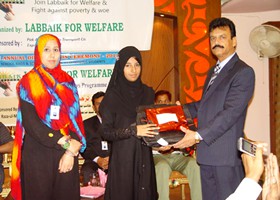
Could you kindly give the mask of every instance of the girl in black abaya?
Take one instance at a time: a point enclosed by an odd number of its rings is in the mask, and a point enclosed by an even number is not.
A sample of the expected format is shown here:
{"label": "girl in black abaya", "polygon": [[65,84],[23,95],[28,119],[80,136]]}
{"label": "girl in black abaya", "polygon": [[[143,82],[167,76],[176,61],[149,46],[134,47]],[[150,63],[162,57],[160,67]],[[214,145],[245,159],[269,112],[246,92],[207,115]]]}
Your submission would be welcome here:
{"label": "girl in black abaya", "polygon": [[105,200],[157,200],[156,179],[152,151],[150,147],[144,145],[141,139],[142,136],[153,137],[156,133],[152,130],[160,129],[154,124],[140,125],[136,125],[136,108],[141,105],[148,105],[153,104],[154,98],[154,90],[141,82],[142,59],[139,50],[134,47],[130,46],[122,49],[119,53],[119,57],[115,64],[113,73],[111,78],[104,98],[100,107],[100,111],[102,118],[102,129],[104,138],[112,143],[112,149],[110,159],[107,183],[105,193]]}

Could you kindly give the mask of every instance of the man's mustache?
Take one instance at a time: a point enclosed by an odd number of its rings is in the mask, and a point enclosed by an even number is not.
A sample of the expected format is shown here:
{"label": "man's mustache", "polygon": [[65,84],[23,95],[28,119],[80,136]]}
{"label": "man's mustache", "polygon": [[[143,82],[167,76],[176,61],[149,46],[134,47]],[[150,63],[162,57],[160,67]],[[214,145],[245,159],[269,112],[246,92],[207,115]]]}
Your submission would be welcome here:
{"label": "man's mustache", "polygon": [[222,48],[224,48],[224,47],[218,44],[213,47],[211,48],[214,49],[217,47]]}

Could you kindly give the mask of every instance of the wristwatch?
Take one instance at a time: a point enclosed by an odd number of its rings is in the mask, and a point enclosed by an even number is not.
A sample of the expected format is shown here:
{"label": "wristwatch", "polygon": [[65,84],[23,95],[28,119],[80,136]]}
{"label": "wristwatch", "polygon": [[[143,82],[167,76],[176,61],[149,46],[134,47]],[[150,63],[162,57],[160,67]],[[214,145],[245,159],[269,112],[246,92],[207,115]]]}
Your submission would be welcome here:
{"label": "wristwatch", "polygon": [[200,138],[198,133],[196,131],[195,138],[195,142],[198,143],[200,142]]}
{"label": "wristwatch", "polygon": [[68,136],[65,141],[64,144],[61,145],[62,148],[66,150],[70,147],[71,136]]}

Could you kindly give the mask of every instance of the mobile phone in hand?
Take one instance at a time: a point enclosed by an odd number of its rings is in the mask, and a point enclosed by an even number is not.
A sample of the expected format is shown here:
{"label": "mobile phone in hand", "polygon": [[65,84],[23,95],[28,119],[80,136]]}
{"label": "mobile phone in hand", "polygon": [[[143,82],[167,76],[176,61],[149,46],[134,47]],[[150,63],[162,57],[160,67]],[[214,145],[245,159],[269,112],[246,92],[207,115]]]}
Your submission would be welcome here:
{"label": "mobile phone in hand", "polygon": [[241,137],[238,140],[237,145],[237,149],[242,152],[254,157],[255,157],[257,146],[251,142]]}

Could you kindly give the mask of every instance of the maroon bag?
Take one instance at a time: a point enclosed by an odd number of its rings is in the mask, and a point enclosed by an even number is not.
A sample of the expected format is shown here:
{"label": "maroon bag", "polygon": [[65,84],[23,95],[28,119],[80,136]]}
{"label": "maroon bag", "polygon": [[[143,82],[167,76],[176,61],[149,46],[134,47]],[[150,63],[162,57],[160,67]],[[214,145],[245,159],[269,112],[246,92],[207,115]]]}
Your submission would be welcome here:
{"label": "maroon bag", "polygon": [[[184,137],[185,133],[180,130],[180,126],[183,126],[187,128],[195,131],[196,129],[194,122],[187,108],[188,107],[184,107],[175,104],[169,105],[164,105],[155,105],[141,106],[137,108],[137,118],[136,120],[137,124],[143,124],[152,123],[156,124],[161,128],[156,132],[160,133],[154,137],[142,137],[145,144],[151,147],[158,147],[162,146],[169,145],[176,143]],[[188,148],[189,152],[183,151],[186,153],[193,151],[195,147]]]}

